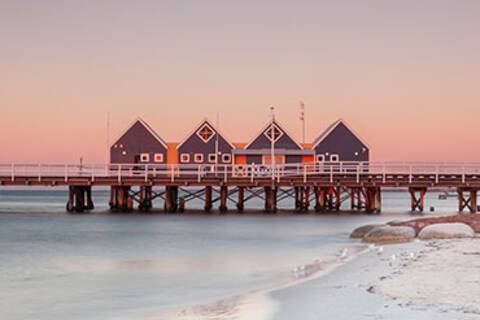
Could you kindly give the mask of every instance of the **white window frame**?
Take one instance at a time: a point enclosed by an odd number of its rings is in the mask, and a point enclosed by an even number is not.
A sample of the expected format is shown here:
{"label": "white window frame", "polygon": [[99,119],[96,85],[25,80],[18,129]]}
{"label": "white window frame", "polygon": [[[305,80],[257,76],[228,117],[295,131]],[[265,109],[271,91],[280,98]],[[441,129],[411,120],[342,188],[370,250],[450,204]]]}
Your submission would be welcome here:
{"label": "white window frame", "polygon": [[340,160],[339,155],[337,154],[331,154],[329,160],[330,158],[330,162],[339,162]]}
{"label": "white window frame", "polygon": [[[194,156],[194,162],[197,163],[203,163],[204,161],[204,157],[203,153],[195,153]],[[199,159],[196,158],[199,157]]]}
{"label": "white window frame", "polygon": [[190,161],[190,154],[186,153],[182,153],[181,155],[180,153],[180,162],[183,163],[189,163]]}
{"label": "white window frame", "polygon": [[149,163],[150,161],[150,154],[148,153],[141,153],[140,156],[140,162],[143,163]]}
{"label": "white window frame", "polygon": [[316,162],[325,162],[325,155],[323,154],[320,154],[316,155]]}
{"label": "white window frame", "polygon": [[208,161],[209,163],[213,163],[213,164],[217,162],[217,155],[214,153],[209,153],[208,156]]}
{"label": "white window frame", "polygon": [[163,163],[164,161],[164,154],[162,153],[155,153],[154,156],[154,162],[157,163]]}
{"label": "white window frame", "polygon": [[[222,162],[225,163],[231,163],[232,161],[232,155],[228,153],[224,153],[223,155],[222,153]],[[227,156],[227,161],[226,159]]]}

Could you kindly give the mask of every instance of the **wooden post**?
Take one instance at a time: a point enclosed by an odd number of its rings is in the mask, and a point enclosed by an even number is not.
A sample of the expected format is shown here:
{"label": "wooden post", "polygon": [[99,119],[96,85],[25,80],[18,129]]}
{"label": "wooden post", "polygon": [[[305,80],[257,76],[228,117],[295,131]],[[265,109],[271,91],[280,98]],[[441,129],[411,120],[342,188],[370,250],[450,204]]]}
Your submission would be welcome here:
{"label": "wooden post", "polygon": [[220,188],[220,204],[219,209],[222,213],[227,211],[228,210],[227,205],[228,191],[228,187],[223,185]]}
{"label": "wooden post", "polygon": [[356,195],[356,188],[351,188],[350,191],[350,195],[351,209],[352,211],[356,209],[355,197]]}
{"label": "wooden post", "polygon": [[[423,212],[424,208],[424,200],[427,189],[426,187],[419,187],[415,188],[410,186],[409,190],[411,197],[411,211],[414,212],[416,211]],[[417,196],[417,191],[419,194],[418,198]]]}
{"label": "wooden post", "polygon": [[271,191],[271,195],[272,199],[271,198],[272,208],[272,212],[275,213],[277,212],[277,187],[273,187]]}
{"label": "wooden post", "polygon": [[324,211],[325,211],[327,203],[326,204],[327,196],[328,189],[324,187],[321,187],[319,190],[319,205],[318,210],[323,212]]}
{"label": "wooden post", "polygon": [[336,186],[338,187],[334,188],[335,196],[335,210],[338,211],[340,210],[341,204],[341,188],[340,186]]}
{"label": "wooden post", "polygon": [[457,191],[458,194],[459,212],[463,212],[465,210],[463,209],[468,209],[470,213],[475,213],[478,211],[478,207],[477,200],[478,192],[476,189],[464,188],[458,188]]}
{"label": "wooden post", "polygon": [[362,198],[363,192],[362,188],[358,188],[356,191],[357,195],[357,208],[359,211],[362,210],[363,207],[362,202]]}
{"label": "wooden post", "polygon": [[178,202],[178,212],[183,213],[185,210],[185,199],[182,195],[182,197],[179,197]]}
{"label": "wooden post", "polygon": [[272,205],[272,189],[270,186],[266,186],[264,187],[265,203],[265,212],[267,213],[271,213],[273,208]]}
{"label": "wooden post", "polygon": [[172,213],[175,211],[174,208],[174,196],[173,187],[171,186],[166,186],[165,193],[165,212]]}
{"label": "wooden post", "polygon": [[117,204],[117,186],[113,186],[113,184],[110,189],[110,195],[109,206],[111,211],[115,211],[118,209]]}
{"label": "wooden post", "polygon": [[139,202],[138,209],[141,211],[145,211],[145,188],[144,186],[140,186],[139,193]]}
{"label": "wooden post", "polygon": [[123,186],[118,186],[117,189],[117,209],[122,211],[124,210],[126,205],[125,200],[125,194],[124,196],[125,190]]}
{"label": "wooden post", "polygon": [[300,191],[299,187],[294,187],[295,201],[295,209],[296,211],[300,211],[301,209],[301,204]]}
{"label": "wooden post", "polygon": [[314,190],[315,202],[315,207],[314,205],[315,212],[319,212],[321,211],[320,202],[320,188],[318,186],[314,186]]}
{"label": "wooden post", "polygon": [[308,212],[310,204],[310,187],[307,186],[302,189],[304,189],[303,204],[303,210],[306,212]]}
{"label": "wooden post", "polygon": [[85,190],[86,200],[87,203],[85,209],[88,210],[92,210],[94,209],[94,205],[92,197],[92,190],[91,186],[86,186],[84,190]]}
{"label": "wooden post", "polygon": [[66,206],[66,210],[69,212],[73,212],[74,210],[74,194],[73,187],[71,186],[69,186],[68,197],[67,205]]}
{"label": "wooden post", "polygon": [[206,186],[204,190],[205,203],[204,208],[205,212],[210,212],[212,208],[212,187],[210,186]]}
{"label": "wooden post", "polygon": [[244,187],[238,187],[238,193],[237,210],[239,212],[243,212],[244,208]]}
{"label": "wooden post", "polygon": [[366,187],[365,190],[365,210],[367,213],[371,213],[373,210],[373,205],[374,207],[373,201],[374,201],[372,197],[371,187]]}
{"label": "wooden post", "polygon": [[476,189],[472,189],[470,192],[471,209],[470,212],[472,213],[476,213],[478,208],[477,201],[477,191]]}
{"label": "wooden post", "polygon": [[329,187],[328,190],[327,208],[329,210],[333,210],[333,201],[334,193],[334,189],[333,187]]}
{"label": "wooden post", "polygon": [[382,200],[381,193],[381,189],[382,188],[378,187],[374,189],[375,195],[375,204],[374,209],[375,213],[379,213],[381,212]]}
{"label": "wooden post", "polygon": [[153,190],[152,186],[145,186],[145,200],[144,198],[145,204],[144,202],[145,211],[149,211],[152,209],[153,205],[152,201],[153,195]]}

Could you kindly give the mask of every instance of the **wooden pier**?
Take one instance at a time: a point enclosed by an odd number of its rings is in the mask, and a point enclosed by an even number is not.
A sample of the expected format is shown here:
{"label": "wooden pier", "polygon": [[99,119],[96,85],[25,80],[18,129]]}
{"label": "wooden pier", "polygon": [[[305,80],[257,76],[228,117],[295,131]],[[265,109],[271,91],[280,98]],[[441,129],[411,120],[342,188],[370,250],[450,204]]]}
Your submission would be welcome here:
{"label": "wooden pier", "polygon": [[[119,164],[95,165],[24,165],[18,164],[0,165],[0,186],[69,186],[66,209],[71,212],[80,212],[93,210],[92,188],[98,186],[107,186],[111,189],[109,203],[111,210],[129,212],[137,208],[142,211],[149,211],[153,209],[153,201],[158,198],[163,199],[164,211],[172,213],[186,211],[189,202],[195,199],[203,201],[205,212],[213,211],[215,203],[220,212],[234,211],[243,212],[248,201],[255,198],[263,199],[265,212],[274,213],[278,211],[278,202],[290,198],[292,199],[292,210],[299,212],[306,212],[310,210],[317,212],[339,211],[343,202],[350,201],[350,210],[377,213],[382,210],[382,188],[407,188],[411,197],[411,211],[425,211],[425,196],[430,188],[455,188],[457,191],[459,211],[478,212],[477,195],[480,188],[480,163],[407,163],[395,162],[385,163],[363,162],[317,162],[271,166],[267,165],[153,165],[137,164],[133,165]],[[229,208],[228,203],[234,203],[236,208]]]}

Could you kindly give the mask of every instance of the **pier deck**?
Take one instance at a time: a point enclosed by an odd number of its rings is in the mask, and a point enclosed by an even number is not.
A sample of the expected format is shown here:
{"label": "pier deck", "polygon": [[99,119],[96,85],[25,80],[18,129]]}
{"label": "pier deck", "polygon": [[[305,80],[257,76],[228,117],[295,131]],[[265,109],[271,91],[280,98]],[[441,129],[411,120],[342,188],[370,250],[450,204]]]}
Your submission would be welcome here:
{"label": "pier deck", "polygon": [[[316,211],[338,210],[341,203],[347,198],[351,199],[352,209],[376,212],[381,211],[381,189],[386,187],[391,188],[408,188],[412,198],[411,209],[424,211],[424,196],[428,189],[433,187],[456,188],[458,192],[459,212],[467,209],[471,212],[477,212],[477,193],[480,188],[480,163],[414,163],[398,162],[366,163],[336,162],[332,163],[293,164],[272,166],[264,165],[163,165],[139,164],[78,165],[64,164],[18,164],[0,165],[0,186],[70,186],[70,191],[67,209],[74,211],[83,211],[93,207],[90,194],[92,186],[110,186],[112,190],[110,205],[112,209],[132,210],[134,202],[138,202],[140,208],[149,210],[153,197],[162,197],[165,201],[165,210],[172,212],[184,209],[185,199],[200,198],[204,200],[207,211],[212,207],[212,188],[218,189],[221,212],[226,210],[226,200],[232,198],[234,193],[238,193],[237,208],[243,210],[245,199],[244,190],[262,189],[263,193],[255,191],[253,195],[264,198],[266,211],[275,211],[279,189],[293,189],[287,196],[295,197],[295,210],[307,210],[311,201],[315,202]],[[186,191],[188,197],[178,198],[178,187],[187,190],[191,187],[205,189],[201,195],[197,191]],[[163,187],[164,191],[156,194],[151,190],[155,187]],[[132,187],[140,188],[140,192],[133,192]]]}

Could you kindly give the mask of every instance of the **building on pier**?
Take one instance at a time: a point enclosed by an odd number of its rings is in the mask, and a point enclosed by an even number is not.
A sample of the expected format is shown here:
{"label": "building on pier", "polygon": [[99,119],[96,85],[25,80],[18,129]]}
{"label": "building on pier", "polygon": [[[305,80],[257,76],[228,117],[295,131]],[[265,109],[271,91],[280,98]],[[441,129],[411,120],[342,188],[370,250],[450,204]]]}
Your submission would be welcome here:
{"label": "building on pier", "polygon": [[369,162],[369,148],[367,144],[342,118],[333,123],[314,141],[312,149],[315,151],[315,160],[318,162],[347,162],[351,161],[356,162]]}
{"label": "building on pier", "polygon": [[232,154],[235,147],[224,135],[220,133],[216,127],[207,119],[205,119],[181,142],[177,145],[178,163],[181,164],[210,164],[231,165],[233,161]]}
{"label": "building on pier", "polygon": [[110,148],[110,162],[116,164],[133,164],[137,163],[148,164],[162,164],[166,163],[167,157],[167,152],[168,148],[166,143],[142,118],[137,118],[119,137]]}
{"label": "building on pier", "polygon": [[294,137],[287,132],[277,121],[269,122],[244,148],[234,150],[236,164],[262,164],[267,165],[271,163],[272,141],[274,146],[275,158],[275,162],[277,165],[284,164],[308,162],[314,161],[313,160],[314,151],[310,149],[304,149],[302,145],[296,141]]}

